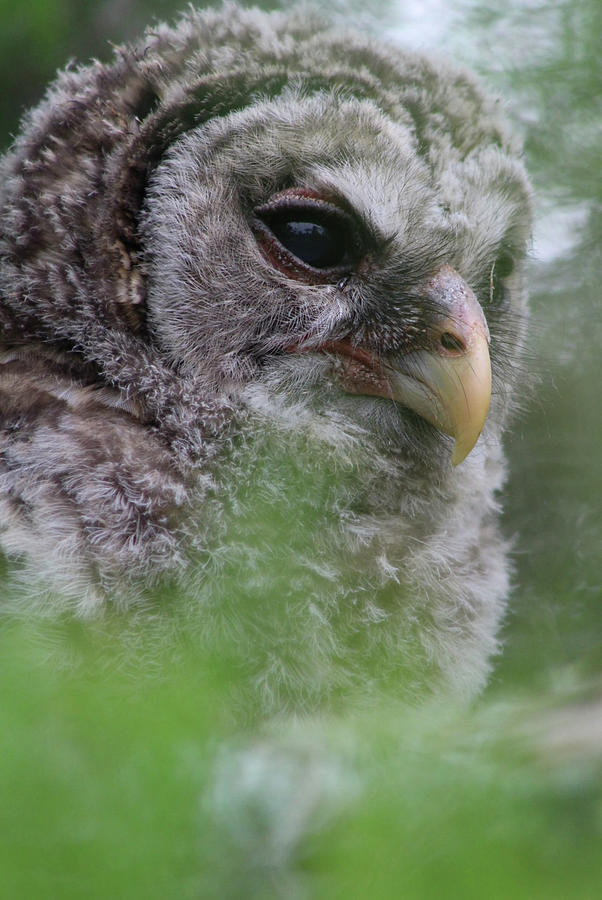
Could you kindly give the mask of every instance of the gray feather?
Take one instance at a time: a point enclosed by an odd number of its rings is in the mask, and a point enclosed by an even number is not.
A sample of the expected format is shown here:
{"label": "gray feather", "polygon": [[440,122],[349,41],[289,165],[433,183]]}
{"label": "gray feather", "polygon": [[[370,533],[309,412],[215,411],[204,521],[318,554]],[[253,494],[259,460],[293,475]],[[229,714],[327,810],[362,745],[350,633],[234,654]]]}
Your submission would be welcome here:
{"label": "gray feather", "polygon": [[[190,12],[174,27],[159,26],[134,45],[116,49],[112,62],[65,70],[26,120],[0,167],[0,548],[13,563],[12,590],[18,608],[75,609],[79,614],[143,606],[162,616],[168,583],[199,642],[234,636],[253,680],[270,703],[287,703],[295,694],[309,701],[361,683],[367,670],[410,695],[436,687],[469,694],[484,684],[509,588],[508,548],[496,525],[505,466],[500,436],[521,396],[521,350],[526,318],[523,263],[530,227],[530,194],[518,147],[498,109],[469,74],[443,63],[329,28],[300,15],[265,14],[228,5],[220,11]],[[452,470],[449,438],[393,401],[342,392],[325,354],[288,352],[302,342],[312,349],[350,334],[369,343],[378,335],[379,352],[398,352],[431,314],[417,287],[443,264],[454,266],[482,303],[491,333],[492,405],[482,437],[464,464]],[[324,283],[292,278],[265,258],[253,227],[255,210],[280,190],[317,188],[343,199],[377,249],[353,277]],[[514,269],[494,296],[491,269],[501,252],[513,255]]]}

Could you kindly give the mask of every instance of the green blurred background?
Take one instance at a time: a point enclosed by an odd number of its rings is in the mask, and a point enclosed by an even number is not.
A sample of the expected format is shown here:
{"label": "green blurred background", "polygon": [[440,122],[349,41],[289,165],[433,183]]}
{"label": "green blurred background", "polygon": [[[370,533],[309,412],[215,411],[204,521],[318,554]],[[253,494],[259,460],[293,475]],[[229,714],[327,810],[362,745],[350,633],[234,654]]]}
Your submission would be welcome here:
{"label": "green blurred background", "polygon": [[[598,898],[602,881],[601,721],[602,649],[601,537],[602,439],[600,405],[602,332],[600,162],[602,7],[598,0],[510,1],[506,4],[465,2],[375,2],[334,4],[341,18],[398,42],[444,54],[472,67],[501,95],[525,140],[527,162],[536,189],[537,217],[531,264],[533,390],[524,412],[507,441],[512,473],[506,497],[505,529],[516,537],[516,585],[505,630],[505,647],[485,696],[472,710],[400,712],[387,705],[308,723],[267,723],[229,707],[233,675],[226,659],[183,659],[174,667],[153,650],[154,677],[121,670],[108,640],[75,625],[43,635],[11,621],[1,631],[0,678],[0,898],[211,897]],[[108,43],[133,38],[154,18],[170,19],[182,5],[171,0],[31,0],[25,5],[0,0],[0,144],[7,146],[23,111],[38,100],[56,68],[72,58],[109,57]],[[55,666],[60,654],[79,659],[77,671]]]}

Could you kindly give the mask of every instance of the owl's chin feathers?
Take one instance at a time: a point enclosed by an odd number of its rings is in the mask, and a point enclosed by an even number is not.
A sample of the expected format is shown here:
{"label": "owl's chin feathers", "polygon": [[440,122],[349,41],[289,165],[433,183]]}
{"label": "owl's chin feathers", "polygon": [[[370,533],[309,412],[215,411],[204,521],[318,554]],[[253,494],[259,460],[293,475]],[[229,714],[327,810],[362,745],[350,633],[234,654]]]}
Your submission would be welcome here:
{"label": "owl's chin feathers", "polygon": [[264,365],[259,375],[235,392],[244,406],[270,418],[285,429],[305,428],[318,439],[336,448],[342,457],[353,456],[366,467],[387,466],[394,460],[411,469],[430,471],[433,478],[449,469],[453,440],[405,405],[396,402],[393,398],[349,389],[347,366],[331,355],[319,351],[277,356]]}
{"label": "owl's chin feathers", "polygon": [[[504,472],[499,450],[475,451],[459,469],[424,467],[409,453],[392,453],[372,432],[383,404],[372,398],[346,397],[351,401],[377,404],[366,416],[372,429],[335,404],[321,408],[313,393],[311,403],[274,389],[274,383],[253,383],[242,392],[244,424],[216,475],[214,514],[219,542],[197,586],[206,630],[236,637],[252,678],[267,704],[301,706],[332,699],[342,691],[386,691],[413,699],[431,689],[469,697],[485,681],[508,586],[507,549],[493,522],[496,505],[490,486],[502,484]],[[453,616],[449,609],[449,597],[455,597]],[[186,577],[194,579],[194,565]]]}

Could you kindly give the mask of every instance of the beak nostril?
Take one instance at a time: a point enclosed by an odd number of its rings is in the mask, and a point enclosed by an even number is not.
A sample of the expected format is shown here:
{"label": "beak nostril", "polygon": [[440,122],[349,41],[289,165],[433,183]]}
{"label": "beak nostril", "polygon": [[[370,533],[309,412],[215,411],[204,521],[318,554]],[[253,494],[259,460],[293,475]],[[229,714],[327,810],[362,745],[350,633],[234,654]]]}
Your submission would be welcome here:
{"label": "beak nostril", "polygon": [[449,332],[444,332],[441,336],[440,341],[441,345],[445,350],[455,352],[466,352],[466,344],[458,337]]}

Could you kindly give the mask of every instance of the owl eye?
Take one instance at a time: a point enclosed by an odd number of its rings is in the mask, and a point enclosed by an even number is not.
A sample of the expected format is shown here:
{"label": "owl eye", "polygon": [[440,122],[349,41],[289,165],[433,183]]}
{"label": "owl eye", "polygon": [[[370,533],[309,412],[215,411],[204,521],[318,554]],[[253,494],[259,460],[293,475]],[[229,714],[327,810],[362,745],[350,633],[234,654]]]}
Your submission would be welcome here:
{"label": "owl eye", "polygon": [[331,223],[307,220],[301,220],[295,215],[294,219],[284,216],[276,218],[270,222],[270,229],[281,244],[291,253],[307,265],[319,269],[325,269],[339,266],[344,263],[348,255],[348,237],[345,230],[337,223]]}
{"label": "owl eye", "polygon": [[360,256],[360,243],[356,227],[351,215],[332,202],[317,194],[306,190],[289,189],[275,196],[264,205],[256,209],[253,227],[257,239],[265,255],[276,268],[290,276],[314,282],[327,282],[350,270]]}

